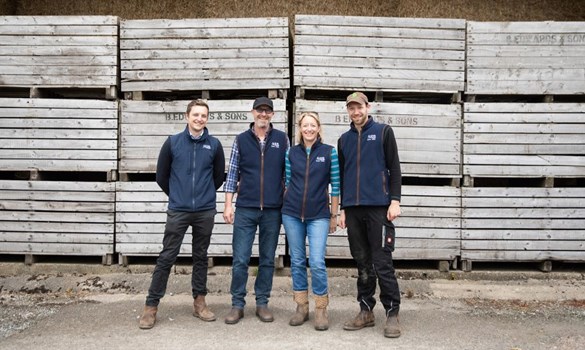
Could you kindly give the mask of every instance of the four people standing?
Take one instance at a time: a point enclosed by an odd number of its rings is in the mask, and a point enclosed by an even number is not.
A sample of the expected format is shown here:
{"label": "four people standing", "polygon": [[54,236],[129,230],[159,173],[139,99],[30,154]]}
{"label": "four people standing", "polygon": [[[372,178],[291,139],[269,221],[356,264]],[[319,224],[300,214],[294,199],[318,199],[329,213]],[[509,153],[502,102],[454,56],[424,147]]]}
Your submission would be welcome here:
{"label": "four people standing", "polygon": [[[351,122],[350,129],[339,138],[337,149],[322,142],[320,117],[314,112],[303,112],[298,119],[299,143],[291,149],[286,133],[272,128],[271,120],[274,113],[272,100],[262,97],[255,99],[251,113],[255,119],[249,129],[238,135],[233,144],[225,187],[226,195],[223,217],[225,222],[234,225],[232,243],[233,255],[231,288],[232,308],[224,321],[228,324],[234,324],[244,317],[244,311],[249,262],[257,229],[259,241],[259,266],[254,287],[256,298],[256,315],[263,322],[273,322],[274,316],[268,305],[273,280],[275,252],[282,221],[288,238],[294,299],[298,307],[288,323],[294,326],[303,324],[309,317],[308,286],[305,243],[308,239],[312,290],[315,300],[315,330],[326,330],[329,326],[327,307],[329,303],[325,251],[328,233],[336,231],[340,186],[341,182],[341,214],[338,226],[347,228],[350,250],[358,269],[357,289],[360,311],[355,318],[345,323],[344,329],[352,331],[375,325],[374,313],[376,281],[380,288],[380,298],[386,313],[385,337],[400,337],[398,318],[400,295],[392,260],[395,232],[392,221],[400,215],[401,173],[396,141],[391,127],[374,121],[369,114],[371,107],[364,93],[356,92],[347,97],[346,106]],[[187,110],[188,125],[185,132],[170,137],[163,146],[157,169],[157,181],[165,193],[169,194],[169,211],[162,252],[157,262],[143,315],[140,320],[140,328],[150,328],[154,325],[157,305],[165,290],[170,268],[175,261],[187,226],[193,224],[193,279],[194,315],[206,321],[214,321],[215,317],[205,304],[207,263],[207,254],[215,211],[215,191],[223,184],[224,158],[221,143],[207,133],[208,106],[200,100],[191,103]],[[205,156],[205,166],[197,167],[199,156]]]}

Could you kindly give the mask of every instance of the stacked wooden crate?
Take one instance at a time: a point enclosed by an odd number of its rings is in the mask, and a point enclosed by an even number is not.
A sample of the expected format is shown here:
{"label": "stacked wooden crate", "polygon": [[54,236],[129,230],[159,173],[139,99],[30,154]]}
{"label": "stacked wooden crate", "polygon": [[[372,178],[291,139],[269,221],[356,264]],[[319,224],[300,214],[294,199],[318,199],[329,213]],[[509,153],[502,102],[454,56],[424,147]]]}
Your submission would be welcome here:
{"label": "stacked wooden crate", "polygon": [[[376,121],[393,126],[398,145],[403,177],[410,185],[403,185],[402,207],[404,215],[395,221],[397,232],[395,259],[440,260],[442,268],[447,268],[460,255],[460,191],[458,187],[461,176],[461,105],[449,103],[459,97],[464,85],[465,20],[457,20],[319,16],[296,16],[294,46],[294,81],[297,93],[295,108],[296,119],[304,111],[315,111],[319,113],[326,143],[336,145],[340,135],[349,129],[350,121],[343,98],[353,91],[364,91],[369,97],[371,108],[370,114]],[[351,258],[347,241],[347,230],[337,230],[328,241],[327,256],[333,258]],[[447,96],[445,104],[425,103],[428,94],[441,94]],[[310,95],[337,95],[337,100],[310,100]],[[397,94],[419,103],[390,103]]]}
{"label": "stacked wooden crate", "polygon": [[37,89],[30,94],[38,94],[38,89],[64,93],[59,88],[70,89],[65,93],[76,93],[69,88],[101,90],[101,95],[111,99],[116,98],[118,81],[118,18],[110,16],[0,16],[0,91],[9,88],[18,88]]}
{"label": "stacked wooden crate", "polygon": [[113,181],[116,177],[118,132],[118,102],[107,100],[115,98],[118,78],[118,19],[114,17],[70,17],[10,16],[0,18],[0,158],[2,164],[0,186],[0,254],[12,254],[25,255],[25,261],[32,262],[37,255],[101,256],[104,263],[111,263],[114,246],[114,218],[115,194]]}
{"label": "stacked wooden crate", "polygon": [[585,24],[581,22],[544,22],[488,23],[468,22],[468,46],[467,84],[468,102],[464,107],[463,173],[465,177],[462,201],[463,207],[462,255],[464,270],[470,270],[472,261],[524,261],[541,262],[542,270],[551,270],[552,260],[567,261],[585,261],[585,231],[583,227],[583,180],[585,176],[585,107],[581,97],[585,92]]}
{"label": "stacked wooden crate", "polygon": [[[120,138],[120,175],[122,181],[117,183],[117,205],[116,250],[122,263],[128,263],[128,256],[145,256],[158,254],[162,247],[167,198],[154,181],[157,160],[161,146],[167,137],[184,130],[186,123],[184,117],[189,99],[206,98],[210,108],[208,127],[211,134],[219,138],[224,148],[227,164],[235,136],[249,128],[253,120],[251,112],[254,98],[264,96],[274,98],[273,126],[286,132],[288,119],[285,99],[289,86],[288,20],[284,18],[244,18],[240,19],[132,20],[121,22],[122,89],[127,100],[121,101]],[[218,193],[218,211],[209,253],[210,257],[232,255],[231,240],[233,226],[225,224],[222,217],[224,197],[223,188]],[[181,251],[181,256],[191,256],[191,235],[189,230]],[[279,239],[277,253],[281,266],[285,252],[285,240],[283,232]],[[255,244],[253,256],[259,255]]]}

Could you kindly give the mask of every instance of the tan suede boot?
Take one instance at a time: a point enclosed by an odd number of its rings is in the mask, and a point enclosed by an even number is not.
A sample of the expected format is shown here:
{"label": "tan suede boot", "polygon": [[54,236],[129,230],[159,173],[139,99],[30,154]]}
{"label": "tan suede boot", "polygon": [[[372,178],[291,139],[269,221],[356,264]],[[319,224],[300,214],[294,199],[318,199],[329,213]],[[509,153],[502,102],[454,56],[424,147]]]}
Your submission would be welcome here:
{"label": "tan suede boot", "polygon": [[206,303],[204,295],[199,295],[194,299],[193,306],[194,307],[193,316],[197,317],[204,321],[209,322],[217,320],[214,314],[209,308]]}
{"label": "tan suede boot", "polygon": [[143,313],[139,321],[139,328],[142,329],[150,329],[154,327],[156,321],[157,307],[155,306],[145,306],[144,309]]}
{"label": "tan suede boot", "polygon": [[315,300],[315,319],[314,326],[316,330],[327,330],[329,326],[327,308],[329,300],[328,295],[324,295],[322,296],[314,296]]}
{"label": "tan suede boot", "polygon": [[344,324],[343,329],[351,331],[355,330],[359,330],[365,327],[372,327],[375,325],[375,321],[374,312],[370,311],[361,310],[355,318],[349,321]]}
{"label": "tan suede boot", "polygon": [[293,300],[297,303],[296,313],[290,318],[289,325],[293,326],[297,326],[301,325],[308,320],[309,316],[309,310],[308,291],[295,291],[293,296]]}

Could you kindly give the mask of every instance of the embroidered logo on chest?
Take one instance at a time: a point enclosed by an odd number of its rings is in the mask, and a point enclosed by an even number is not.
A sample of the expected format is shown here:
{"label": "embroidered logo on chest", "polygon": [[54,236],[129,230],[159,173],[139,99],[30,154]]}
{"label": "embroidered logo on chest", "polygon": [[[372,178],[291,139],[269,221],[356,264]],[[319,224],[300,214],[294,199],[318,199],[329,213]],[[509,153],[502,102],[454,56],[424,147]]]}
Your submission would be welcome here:
{"label": "embroidered logo on chest", "polygon": [[277,142],[272,142],[271,144],[271,148],[280,148],[280,144]]}
{"label": "embroidered logo on chest", "polygon": [[325,161],[325,157],[323,156],[318,156],[317,158],[316,156],[315,162],[320,163],[324,163]]}
{"label": "embroidered logo on chest", "polygon": [[203,145],[202,148],[206,149],[211,150],[211,146],[209,145]]}
{"label": "embroidered logo on chest", "polygon": [[367,141],[374,141],[376,140],[376,136],[375,134],[373,135],[367,135]]}

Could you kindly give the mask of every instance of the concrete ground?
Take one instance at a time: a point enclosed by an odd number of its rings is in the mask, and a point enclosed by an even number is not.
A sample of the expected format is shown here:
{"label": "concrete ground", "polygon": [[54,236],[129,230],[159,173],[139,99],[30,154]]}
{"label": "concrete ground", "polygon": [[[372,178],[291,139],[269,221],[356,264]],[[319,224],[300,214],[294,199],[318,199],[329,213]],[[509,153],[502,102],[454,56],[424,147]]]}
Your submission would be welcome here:
{"label": "concrete ground", "polygon": [[236,325],[226,325],[222,319],[230,310],[230,267],[214,267],[210,269],[208,304],[218,317],[218,321],[207,323],[191,316],[192,298],[190,294],[190,267],[177,266],[170,278],[167,294],[160,304],[157,325],[151,330],[140,330],[137,326],[150,280],[151,265],[137,265],[128,267],[91,265],[43,264],[1,263],[0,268],[0,349],[139,349],[275,349],[326,349],[335,348],[368,349],[386,347],[397,349],[495,349],[522,350],[545,349],[585,349],[585,272],[544,273],[536,271],[510,272],[485,271],[464,273],[460,271],[442,273],[435,270],[399,270],[398,274],[402,295],[400,319],[403,333],[399,339],[383,338],[384,316],[380,305],[375,308],[376,323],[374,327],[352,332],[344,331],[341,326],[359,310],[355,296],[355,278],[353,269],[330,268],[330,330],[321,332],[315,331],[310,321],[299,327],[288,326],[288,320],[294,309],[288,269],[280,270],[274,280],[273,294],[270,303],[276,318],[273,323],[262,323],[254,316],[253,276],[250,277],[245,318]]}

